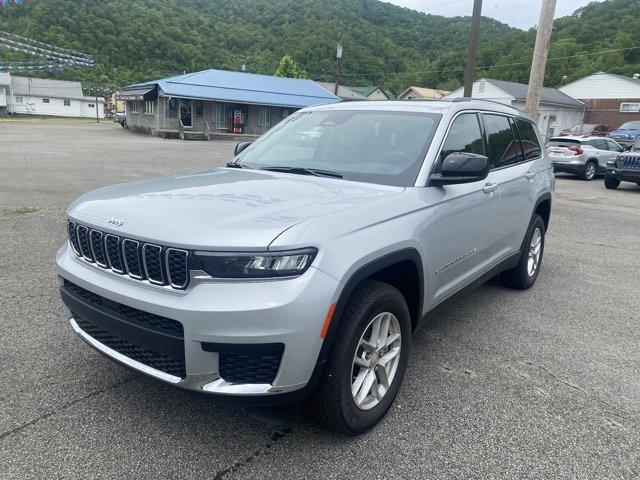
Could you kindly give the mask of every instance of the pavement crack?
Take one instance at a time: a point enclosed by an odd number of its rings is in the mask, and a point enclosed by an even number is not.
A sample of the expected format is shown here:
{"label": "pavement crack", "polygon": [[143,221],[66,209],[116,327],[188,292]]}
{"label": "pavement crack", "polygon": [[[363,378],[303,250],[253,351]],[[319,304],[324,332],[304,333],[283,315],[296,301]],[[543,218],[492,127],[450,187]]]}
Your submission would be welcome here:
{"label": "pavement crack", "polygon": [[137,376],[131,377],[115,383],[101,389],[93,391],[68,403],[62,405],[49,412],[43,414],[10,430],[0,433],[0,441],[21,431],[29,427],[58,413],[86,400],[97,396],[110,390],[131,382],[140,377]]}
{"label": "pavement crack", "polygon": [[231,466],[214,472],[213,480],[219,480],[247,465],[253,461],[256,458],[267,453],[267,452],[273,445],[292,431],[292,428],[285,428],[281,430],[274,432],[271,437],[269,442],[265,443],[264,448],[255,451],[241,461],[234,462]]}

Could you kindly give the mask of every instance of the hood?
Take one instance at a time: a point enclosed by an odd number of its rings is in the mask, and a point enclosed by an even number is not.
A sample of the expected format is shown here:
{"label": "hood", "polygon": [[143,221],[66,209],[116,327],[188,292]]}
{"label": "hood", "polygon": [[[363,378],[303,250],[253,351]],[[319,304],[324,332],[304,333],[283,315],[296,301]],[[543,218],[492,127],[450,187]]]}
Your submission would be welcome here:
{"label": "hood", "polygon": [[609,132],[608,134],[610,137],[617,136],[623,136],[627,138],[635,138],[639,136],[640,136],[640,130],[638,129],[617,129]]}
{"label": "hood", "polygon": [[[71,218],[101,230],[146,241],[184,248],[216,248],[226,250],[264,250],[277,236],[293,225],[344,210],[383,200],[402,193],[403,188],[353,182],[336,179],[259,171],[222,168],[204,172],[123,184],[101,188],[83,195],[69,207],[68,214]],[[114,216],[124,222],[119,228],[108,222]]]}

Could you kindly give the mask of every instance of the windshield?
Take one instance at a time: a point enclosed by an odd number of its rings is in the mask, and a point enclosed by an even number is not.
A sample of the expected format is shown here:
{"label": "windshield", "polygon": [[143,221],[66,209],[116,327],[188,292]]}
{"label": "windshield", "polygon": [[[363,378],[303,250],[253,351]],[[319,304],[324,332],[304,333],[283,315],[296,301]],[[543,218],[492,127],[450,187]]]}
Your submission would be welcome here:
{"label": "windshield", "polygon": [[640,150],[640,139],[637,139],[632,148],[634,151],[639,150]]}
{"label": "windshield", "polygon": [[640,130],[640,121],[630,121],[623,124],[618,128],[621,130]]}
{"label": "windshield", "polygon": [[425,113],[345,110],[335,111],[327,110],[301,113],[290,117],[241,153],[236,162],[246,167],[255,169],[275,167],[316,170],[320,173],[331,172],[344,179],[397,186],[410,186],[414,184],[441,115]]}

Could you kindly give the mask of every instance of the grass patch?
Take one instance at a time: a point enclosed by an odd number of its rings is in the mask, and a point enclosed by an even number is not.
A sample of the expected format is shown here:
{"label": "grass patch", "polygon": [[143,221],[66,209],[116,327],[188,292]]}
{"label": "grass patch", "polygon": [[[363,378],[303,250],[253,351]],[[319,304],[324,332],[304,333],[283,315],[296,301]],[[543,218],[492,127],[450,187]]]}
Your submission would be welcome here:
{"label": "grass patch", "polygon": [[36,207],[20,207],[18,208],[11,209],[7,209],[6,208],[5,213],[15,215],[22,215],[34,213],[38,212],[40,210]]}

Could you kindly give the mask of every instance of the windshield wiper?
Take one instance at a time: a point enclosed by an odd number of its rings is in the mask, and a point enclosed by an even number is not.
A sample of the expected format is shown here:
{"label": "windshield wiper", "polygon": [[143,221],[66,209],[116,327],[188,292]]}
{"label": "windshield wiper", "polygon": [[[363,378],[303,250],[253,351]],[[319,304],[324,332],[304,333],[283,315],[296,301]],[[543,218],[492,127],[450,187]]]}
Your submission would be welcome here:
{"label": "windshield wiper", "polygon": [[290,173],[302,175],[321,176],[336,178],[343,178],[343,175],[341,173],[332,171],[312,168],[299,167],[277,166],[270,166],[266,167],[262,167],[261,170]]}
{"label": "windshield wiper", "polygon": [[243,165],[237,162],[230,162],[225,165],[225,166],[229,168],[236,168],[243,169],[248,168]]}

